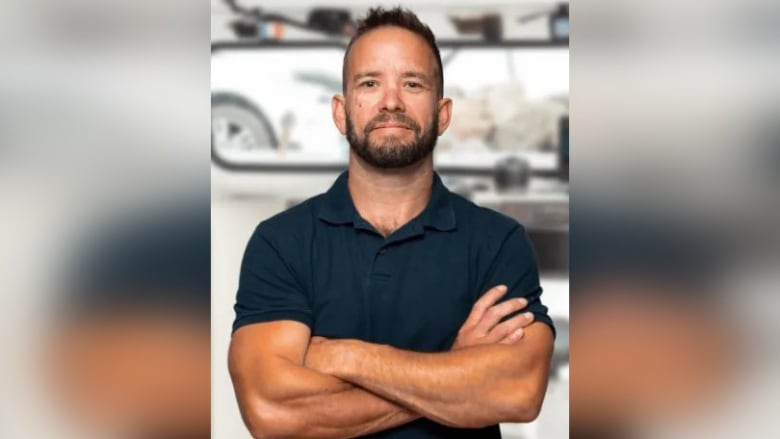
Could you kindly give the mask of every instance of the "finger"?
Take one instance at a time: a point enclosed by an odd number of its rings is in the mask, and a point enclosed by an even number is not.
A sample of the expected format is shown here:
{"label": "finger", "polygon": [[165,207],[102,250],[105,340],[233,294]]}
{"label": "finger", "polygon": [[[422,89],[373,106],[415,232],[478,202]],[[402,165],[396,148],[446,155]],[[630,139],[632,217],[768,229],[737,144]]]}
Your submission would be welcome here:
{"label": "finger", "polygon": [[476,332],[486,334],[492,330],[503,318],[526,307],[528,303],[526,298],[513,298],[493,306],[487,310],[481,320],[475,328]]}
{"label": "finger", "polygon": [[310,340],[310,344],[314,344],[321,343],[327,341],[327,338],[319,336],[312,336]]}
{"label": "finger", "polygon": [[487,310],[496,303],[499,299],[505,295],[508,290],[505,285],[498,285],[485,292],[475,303],[470,314],[464,323],[461,328],[469,328],[478,324]]}
{"label": "finger", "polygon": [[495,340],[501,340],[507,337],[531,324],[534,320],[534,315],[530,312],[526,312],[513,317],[503,322],[498,324],[489,332],[488,337]]}
{"label": "finger", "polygon": [[512,344],[520,340],[524,335],[524,329],[520,328],[511,333],[498,342],[500,344]]}

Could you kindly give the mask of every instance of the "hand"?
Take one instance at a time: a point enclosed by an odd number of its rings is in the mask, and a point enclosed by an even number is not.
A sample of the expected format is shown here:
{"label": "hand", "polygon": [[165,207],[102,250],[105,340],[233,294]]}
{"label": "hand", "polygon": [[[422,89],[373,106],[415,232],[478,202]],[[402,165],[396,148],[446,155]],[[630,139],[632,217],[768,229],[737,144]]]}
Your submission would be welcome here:
{"label": "hand", "polygon": [[470,314],[458,332],[458,335],[450,350],[455,350],[471,346],[499,343],[504,344],[511,344],[521,339],[523,335],[525,327],[531,324],[534,320],[533,314],[529,312],[520,314],[503,322],[499,323],[504,317],[526,307],[528,303],[525,298],[509,299],[499,304],[495,303],[509,291],[505,285],[499,285],[488,290],[473,306]]}

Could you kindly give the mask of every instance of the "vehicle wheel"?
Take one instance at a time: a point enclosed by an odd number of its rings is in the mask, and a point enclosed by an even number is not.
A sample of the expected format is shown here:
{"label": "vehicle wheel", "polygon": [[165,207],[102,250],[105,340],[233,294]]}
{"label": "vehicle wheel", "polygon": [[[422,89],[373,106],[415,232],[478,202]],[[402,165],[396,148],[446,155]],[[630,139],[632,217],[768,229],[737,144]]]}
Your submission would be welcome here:
{"label": "vehicle wheel", "polygon": [[278,142],[270,122],[261,110],[250,101],[241,95],[229,93],[214,93],[211,98],[211,114],[212,128],[211,133],[212,149],[218,153],[224,151],[251,151],[277,148]]}

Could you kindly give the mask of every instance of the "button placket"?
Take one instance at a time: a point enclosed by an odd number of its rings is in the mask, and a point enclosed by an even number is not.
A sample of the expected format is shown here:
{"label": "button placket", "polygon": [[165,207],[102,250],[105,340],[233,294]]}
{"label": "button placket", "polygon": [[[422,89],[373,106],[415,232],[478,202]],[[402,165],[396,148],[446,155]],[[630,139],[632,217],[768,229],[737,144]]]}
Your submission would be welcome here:
{"label": "button placket", "polygon": [[371,275],[374,277],[389,278],[393,271],[393,267],[391,255],[388,253],[389,249],[387,243],[383,243],[375,247]]}

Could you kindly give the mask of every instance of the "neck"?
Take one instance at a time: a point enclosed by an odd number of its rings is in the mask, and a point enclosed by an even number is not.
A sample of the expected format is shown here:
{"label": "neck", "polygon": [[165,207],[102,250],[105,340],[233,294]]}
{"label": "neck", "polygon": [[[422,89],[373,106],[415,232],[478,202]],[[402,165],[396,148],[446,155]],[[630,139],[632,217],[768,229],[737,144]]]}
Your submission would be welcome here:
{"label": "neck", "polygon": [[431,195],[433,176],[433,164],[431,156],[418,163],[405,168],[393,169],[381,169],[373,167],[356,156],[350,155],[348,187],[354,204],[360,216],[373,225],[375,229],[386,236],[416,217],[425,209]]}

